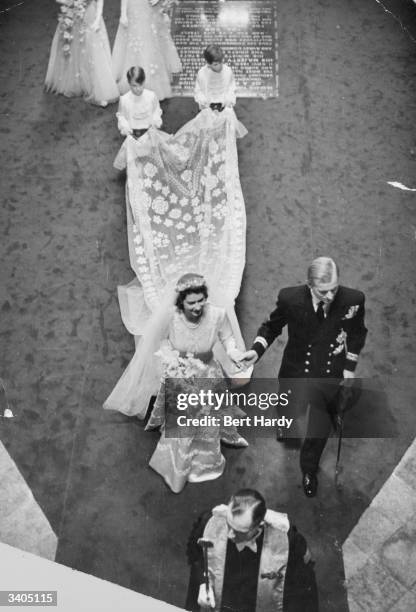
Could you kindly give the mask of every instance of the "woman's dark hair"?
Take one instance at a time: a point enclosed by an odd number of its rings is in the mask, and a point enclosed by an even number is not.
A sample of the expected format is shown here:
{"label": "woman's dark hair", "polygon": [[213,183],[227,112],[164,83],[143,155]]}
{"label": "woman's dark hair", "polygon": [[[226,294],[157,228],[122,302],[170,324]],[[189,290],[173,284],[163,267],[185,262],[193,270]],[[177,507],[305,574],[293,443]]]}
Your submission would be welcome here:
{"label": "woman's dark hair", "polygon": [[132,66],[127,72],[127,79],[128,83],[133,83],[131,82],[137,83],[140,85],[144,84],[145,78],[145,72],[143,68],[139,66]]}
{"label": "woman's dark hair", "polygon": [[217,45],[210,45],[205,49],[203,54],[204,58],[208,64],[211,64],[215,62],[222,62],[224,57],[224,54],[221,48]]}
{"label": "woman's dark hair", "polygon": [[183,311],[184,309],[183,304],[187,296],[191,294],[203,294],[206,300],[208,296],[208,291],[207,287],[204,283],[203,285],[190,287],[182,290],[178,291],[176,299],[175,304],[178,310]]}

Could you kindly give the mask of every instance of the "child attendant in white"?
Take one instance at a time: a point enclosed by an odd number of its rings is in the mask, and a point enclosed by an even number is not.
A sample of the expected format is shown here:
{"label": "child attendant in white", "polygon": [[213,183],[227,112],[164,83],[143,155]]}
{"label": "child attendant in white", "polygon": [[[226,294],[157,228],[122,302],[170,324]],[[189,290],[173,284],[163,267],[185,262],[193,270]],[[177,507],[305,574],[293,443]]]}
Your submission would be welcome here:
{"label": "child attendant in white", "polygon": [[129,69],[127,73],[127,79],[130,87],[130,91],[120,97],[118,112],[116,114],[118,122],[118,129],[123,136],[132,135],[137,138],[141,136],[152,126],[160,128],[162,124],[162,113],[157,96],[153,91],[145,88],[145,74],[144,69],[138,66],[134,66]]}
{"label": "child attendant in white", "polygon": [[211,107],[214,110],[222,111],[226,107],[233,107],[236,102],[236,86],[233,72],[229,66],[223,63],[224,54],[221,48],[216,45],[209,45],[204,52],[204,57],[206,61],[206,65],[201,68],[197,75],[194,94],[195,99],[199,106],[200,110]]}

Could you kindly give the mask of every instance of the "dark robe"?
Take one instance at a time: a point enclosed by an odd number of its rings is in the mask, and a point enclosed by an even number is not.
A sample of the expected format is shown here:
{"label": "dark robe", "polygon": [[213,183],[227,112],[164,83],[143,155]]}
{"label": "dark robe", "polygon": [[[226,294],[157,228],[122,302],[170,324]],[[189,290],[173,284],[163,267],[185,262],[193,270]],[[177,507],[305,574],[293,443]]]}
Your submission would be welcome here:
{"label": "dark robe", "polygon": [[[263,541],[263,533],[257,539],[257,554],[245,547],[240,553],[234,543],[229,539],[227,546],[221,612],[255,612],[256,604],[258,575]],[[283,612],[318,612],[318,595],[313,566],[313,562],[308,559],[307,546],[305,539],[292,525],[288,532],[289,554],[284,587]],[[188,559],[191,569],[188,591],[185,609],[195,612],[199,612],[200,608],[197,603],[200,584],[204,583],[202,549],[197,543],[198,539],[203,536],[204,530],[208,521],[212,516],[212,512],[207,512],[198,519],[193,528],[188,543]]]}

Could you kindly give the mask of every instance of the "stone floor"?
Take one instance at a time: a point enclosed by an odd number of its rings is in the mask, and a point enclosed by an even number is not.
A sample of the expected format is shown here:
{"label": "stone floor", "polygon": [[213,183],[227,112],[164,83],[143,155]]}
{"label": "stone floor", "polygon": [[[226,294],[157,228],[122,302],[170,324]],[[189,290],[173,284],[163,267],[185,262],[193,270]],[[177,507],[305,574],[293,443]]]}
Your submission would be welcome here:
{"label": "stone floor", "polygon": [[[394,439],[346,439],[343,451],[343,490],[337,494],[332,483],[336,446],[331,439],[323,459],[318,498],[308,501],[301,492],[297,451],[283,449],[272,440],[254,440],[248,450],[225,450],[227,465],[224,477],[214,482],[190,485],[176,497],[146,465],[158,439],[155,433],[144,433],[142,423],[101,410],[101,405],[133,354],[133,342],[121,324],[115,286],[131,280],[126,239],[123,179],[111,166],[120,141],[114,118],[115,106],[100,110],[79,100],[47,95],[42,89],[57,8],[46,0],[17,3],[9,12],[0,12],[2,69],[0,115],[2,173],[0,321],[0,371],[15,418],[0,420],[0,436],[59,539],[57,562],[179,606],[183,605],[187,579],[185,543],[192,521],[204,510],[224,501],[237,486],[255,486],[263,491],[271,508],[286,511],[309,540],[315,558],[322,612],[347,610],[341,545],[390,474],[415,435],[413,318],[414,314],[415,194],[392,188],[386,181],[397,181],[416,188],[415,96],[414,67],[416,45],[395,19],[375,0],[279,0],[279,56],[280,98],[265,101],[241,99],[235,111],[250,133],[239,144],[240,171],[248,218],[247,264],[237,307],[244,337],[249,342],[265,314],[271,310],[278,287],[303,282],[307,262],[317,254],[328,253],[340,262],[343,283],[366,291],[369,337],[360,362],[360,374],[371,377],[388,393],[388,416]],[[196,113],[193,101],[179,98],[164,102],[165,130],[174,131]],[[266,377],[275,374],[284,339],[263,358],[257,373]],[[119,3],[106,3],[104,14],[111,39],[115,34]],[[410,29],[414,22],[414,10],[390,0],[389,10],[397,9]]]}
{"label": "stone floor", "polygon": [[345,572],[348,588],[348,598],[351,612],[362,612],[376,609],[380,612],[408,612],[416,609],[416,535],[414,518],[416,514],[416,441],[414,441],[390,477],[365,511],[343,546]]}
{"label": "stone floor", "polygon": [[15,463],[1,442],[0,443],[0,542],[45,558],[54,561],[55,559],[58,540],[44,514],[35,499],[28,485],[17,468]]}

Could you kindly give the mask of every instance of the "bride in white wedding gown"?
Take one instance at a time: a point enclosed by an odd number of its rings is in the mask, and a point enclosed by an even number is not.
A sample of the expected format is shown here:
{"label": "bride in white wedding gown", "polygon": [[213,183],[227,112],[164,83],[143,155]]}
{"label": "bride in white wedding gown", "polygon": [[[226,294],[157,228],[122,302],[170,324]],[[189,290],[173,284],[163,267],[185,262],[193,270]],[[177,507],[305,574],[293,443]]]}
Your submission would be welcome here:
{"label": "bride in white wedding gown", "polygon": [[[190,392],[198,397],[201,390],[208,388],[220,395],[227,390],[222,369],[212,350],[215,344],[221,344],[229,357],[237,362],[244,354],[238,350],[225,310],[209,303],[208,288],[203,277],[197,274],[190,273],[182,276],[177,282],[174,300],[171,305],[165,337],[161,340],[160,355],[164,368],[159,391],[146,429],[161,426],[161,437],[148,465],[162,476],[173,492],[179,493],[187,482],[200,482],[217,478],[224,472],[225,459],[221,451],[221,441],[233,446],[244,447],[249,443],[241,437],[234,426],[225,425],[225,417],[242,417],[246,414],[234,405],[215,407],[203,403],[189,405],[184,413],[177,412],[177,400],[181,395],[188,398]],[[184,427],[179,418],[195,416],[198,424]],[[209,417],[217,420],[216,426],[209,426],[201,422]]]}
{"label": "bride in white wedding gown", "polygon": [[[130,262],[137,278],[126,287],[119,287],[119,298],[123,321],[128,329],[136,338],[136,349],[133,359],[104,405],[108,409],[118,410],[130,416],[145,417],[150,397],[157,394],[160,384],[161,369],[156,354],[165,335],[169,317],[167,304],[171,304],[172,292],[180,275],[192,272],[203,275],[210,290],[210,302],[215,306],[225,308],[238,348],[244,350],[244,344],[234,310],[234,302],[239,292],[245,261],[246,216],[238,169],[236,137],[245,135],[246,131],[231,108],[220,113],[207,109],[203,110],[175,134],[171,136],[152,127],[138,140],[130,136],[126,137],[114,164],[120,169],[127,167],[126,197]],[[230,378],[248,377],[249,373],[240,373],[218,342],[213,348],[215,356]]]}

